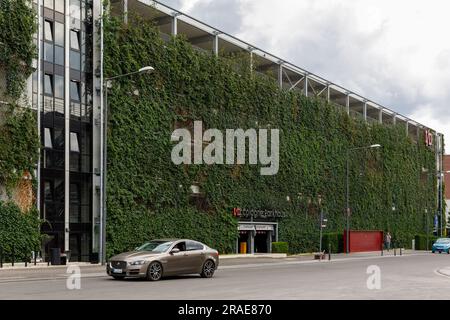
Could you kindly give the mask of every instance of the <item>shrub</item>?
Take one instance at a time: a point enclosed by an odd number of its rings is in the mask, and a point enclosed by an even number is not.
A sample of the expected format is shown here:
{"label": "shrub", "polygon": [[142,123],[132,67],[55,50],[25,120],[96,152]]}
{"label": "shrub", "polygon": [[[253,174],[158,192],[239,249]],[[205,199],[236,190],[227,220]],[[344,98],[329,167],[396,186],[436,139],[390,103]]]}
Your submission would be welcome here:
{"label": "shrub", "polygon": [[272,253],[288,253],[289,249],[288,243],[286,242],[273,242],[272,245]]}
{"label": "shrub", "polygon": [[415,249],[418,250],[431,250],[431,248],[433,244],[438,238],[437,236],[432,235],[428,235],[428,249],[427,246],[427,235],[425,234],[419,234],[415,236]]}
{"label": "shrub", "polygon": [[40,221],[36,209],[33,209],[29,212],[23,213],[15,203],[0,201],[0,221],[2,222],[0,225],[0,247],[8,260],[13,251],[17,259],[22,260],[26,255],[29,256],[32,251],[40,250]]}
{"label": "shrub", "polygon": [[331,252],[334,253],[340,253],[344,251],[344,247],[343,236],[342,232],[334,232],[330,233],[325,233],[323,234],[322,243],[322,248],[327,252],[329,252],[330,244],[331,246]]}

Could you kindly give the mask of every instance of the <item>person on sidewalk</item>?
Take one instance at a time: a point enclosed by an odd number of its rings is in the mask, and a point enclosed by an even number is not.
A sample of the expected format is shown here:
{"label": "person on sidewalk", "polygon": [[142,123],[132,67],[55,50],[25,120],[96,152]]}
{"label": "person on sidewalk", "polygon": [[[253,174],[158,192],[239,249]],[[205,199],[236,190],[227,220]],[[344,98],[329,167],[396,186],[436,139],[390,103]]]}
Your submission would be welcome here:
{"label": "person on sidewalk", "polygon": [[386,247],[387,251],[389,251],[391,246],[391,241],[392,237],[390,233],[391,232],[387,232],[385,236],[385,249]]}

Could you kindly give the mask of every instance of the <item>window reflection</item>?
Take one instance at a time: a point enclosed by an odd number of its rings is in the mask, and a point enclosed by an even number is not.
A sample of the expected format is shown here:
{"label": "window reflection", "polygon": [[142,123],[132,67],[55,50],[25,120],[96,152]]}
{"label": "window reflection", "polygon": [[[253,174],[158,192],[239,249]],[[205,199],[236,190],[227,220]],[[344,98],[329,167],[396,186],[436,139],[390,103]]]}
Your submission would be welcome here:
{"label": "window reflection", "polygon": [[77,81],[71,80],[70,85],[70,94],[71,100],[78,101],[80,101],[80,93],[79,82]]}
{"label": "window reflection", "polygon": [[49,128],[45,128],[44,131],[44,146],[47,148],[53,148],[53,146],[51,134],[51,129]]}
{"label": "window reflection", "polygon": [[53,76],[49,74],[45,74],[44,77],[44,92],[45,94],[53,96]]}
{"label": "window reflection", "polygon": [[53,23],[51,21],[45,20],[44,35],[45,40],[53,42]]}

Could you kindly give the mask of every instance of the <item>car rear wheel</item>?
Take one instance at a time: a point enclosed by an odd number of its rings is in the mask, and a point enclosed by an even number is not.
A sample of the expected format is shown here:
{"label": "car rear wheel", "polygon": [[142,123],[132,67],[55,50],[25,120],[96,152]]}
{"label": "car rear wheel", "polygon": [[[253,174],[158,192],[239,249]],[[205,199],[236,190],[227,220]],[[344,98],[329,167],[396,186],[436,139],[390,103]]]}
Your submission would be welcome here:
{"label": "car rear wheel", "polygon": [[204,278],[210,278],[214,275],[215,269],[215,263],[211,260],[207,260],[204,264],[200,275]]}
{"label": "car rear wheel", "polygon": [[161,263],[155,261],[150,264],[147,270],[147,280],[152,281],[156,281],[160,280],[162,276],[162,272],[163,272]]}

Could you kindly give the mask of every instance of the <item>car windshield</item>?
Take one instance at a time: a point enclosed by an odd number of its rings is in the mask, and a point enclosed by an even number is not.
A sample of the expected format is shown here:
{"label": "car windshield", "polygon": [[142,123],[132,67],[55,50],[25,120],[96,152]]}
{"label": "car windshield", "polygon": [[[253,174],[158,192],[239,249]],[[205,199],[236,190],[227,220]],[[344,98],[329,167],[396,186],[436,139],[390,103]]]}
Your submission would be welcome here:
{"label": "car windshield", "polygon": [[136,248],[135,252],[136,251],[144,251],[159,252],[163,252],[167,251],[170,246],[171,246],[173,242],[165,241],[152,241],[145,243],[141,246]]}
{"label": "car windshield", "polygon": [[450,239],[448,238],[441,238],[437,240],[436,243],[449,243],[450,241]]}

